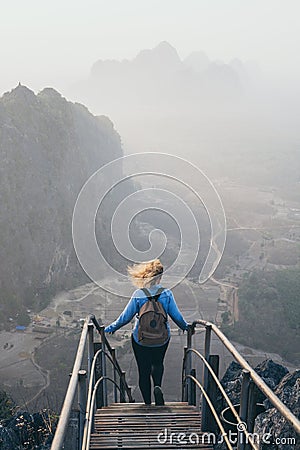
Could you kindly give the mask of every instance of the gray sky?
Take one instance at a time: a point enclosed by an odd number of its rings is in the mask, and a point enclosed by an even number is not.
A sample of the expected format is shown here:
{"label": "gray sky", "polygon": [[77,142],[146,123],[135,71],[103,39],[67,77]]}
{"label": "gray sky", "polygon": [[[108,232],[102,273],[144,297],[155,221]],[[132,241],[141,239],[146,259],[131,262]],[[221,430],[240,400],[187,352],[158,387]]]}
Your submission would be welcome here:
{"label": "gray sky", "polygon": [[139,50],[156,46],[161,40],[166,40],[178,50],[180,56],[185,57],[193,50],[204,50],[211,59],[221,59],[227,62],[231,59],[237,57],[243,60],[256,60],[266,75],[278,80],[296,82],[300,76],[300,0],[104,0],[53,0],[49,1],[33,0],[3,0],[1,6],[0,29],[0,58],[1,64],[0,93],[13,87],[20,81],[34,89],[40,89],[48,84],[58,88],[87,75],[91,66],[97,59],[112,58],[122,59],[134,57]]}

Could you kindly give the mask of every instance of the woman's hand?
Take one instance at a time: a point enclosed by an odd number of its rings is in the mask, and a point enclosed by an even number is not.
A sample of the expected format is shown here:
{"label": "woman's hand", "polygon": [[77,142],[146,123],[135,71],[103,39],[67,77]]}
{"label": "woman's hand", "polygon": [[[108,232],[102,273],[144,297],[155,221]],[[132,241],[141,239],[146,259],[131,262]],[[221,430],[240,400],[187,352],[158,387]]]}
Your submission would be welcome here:
{"label": "woman's hand", "polygon": [[190,331],[193,336],[195,333],[195,324],[188,324],[187,330],[188,332]]}

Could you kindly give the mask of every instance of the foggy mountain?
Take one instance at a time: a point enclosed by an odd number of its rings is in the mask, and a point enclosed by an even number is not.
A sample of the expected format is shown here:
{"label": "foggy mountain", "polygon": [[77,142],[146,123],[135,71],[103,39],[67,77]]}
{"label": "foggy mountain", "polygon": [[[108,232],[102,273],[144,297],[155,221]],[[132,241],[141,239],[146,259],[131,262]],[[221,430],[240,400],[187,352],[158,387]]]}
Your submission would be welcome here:
{"label": "foggy mountain", "polygon": [[154,107],[158,115],[167,111],[172,111],[178,108],[189,109],[191,100],[194,102],[203,97],[210,99],[222,98],[223,101],[239,97],[241,93],[241,81],[238,73],[233,66],[219,62],[211,62],[203,52],[194,52],[184,60],[180,59],[176,50],[168,42],[162,42],[152,50],[143,50],[132,60],[117,61],[113,60],[99,60],[92,67],[89,79],[74,87],[74,93],[83,95],[92,109],[97,109],[101,99],[101,108],[108,108],[118,107],[119,111],[130,114],[140,112],[149,113]]}
{"label": "foggy mountain", "polygon": [[57,290],[70,288],[87,280],[76,258],[72,243],[71,226],[74,203],[83,184],[92,173],[106,163],[122,155],[120,139],[108,117],[95,117],[83,105],[68,103],[58,92],[48,87],[37,95],[26,87],[20,85],[0,99],[0,136],[1,170],[0,181],[1,203],[0,228],[1,240],[0,257],[1,261],[0,270],[1,289],[0,294],[0,323],[5,323],[10,316],[14,319],[17,310],[19,315],[17,322],[26,321],[26,309],[40,309]]}
{"label": "foggy mountain", "polygon": [[283,86],[281,91],[275,89],[271,80],[265,78],[255,63],[243,62],[237,58],[226,64],[221,61],[213,61],[202,51],[193,52],[184,59],[180,58],[175,48],[165,41],[154,48],[141,51],[133,60],[98,60],[92,67],[88,78],[70,87],[66,95],[85,104],[96,114],[106,114],[111,117],[121,135],[125,153],[149,151],[161,151],[184,157],[193,162],[213,178],[228,178],[252,184],[281,185],[298,182],[300,162],[298,146],[299,130],[296,118],[299,114],[299,106],[288,86]]}

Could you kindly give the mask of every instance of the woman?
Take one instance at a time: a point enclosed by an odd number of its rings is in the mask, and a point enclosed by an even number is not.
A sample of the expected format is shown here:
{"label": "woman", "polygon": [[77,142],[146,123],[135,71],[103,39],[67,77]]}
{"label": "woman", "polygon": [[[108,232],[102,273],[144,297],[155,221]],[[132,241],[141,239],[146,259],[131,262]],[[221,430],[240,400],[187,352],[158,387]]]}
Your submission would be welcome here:
{"label": "woman", "polygon": [[127,305],[116,321],[105,328],[105,332],[112,333],[130,322],[135,315],[136,317],[132,335],[132,345],[134,354],[137,362],[139,377],[139,385],[144,401],[146,405],[151,405],[151,376],[154,384],[154,396],[156,405],[164,405],[164,398],[161,386],[164,369],[163,363],[165,355],[169,342],[171,336],[169,322],[166,322],[167,332],[167,337],[165,343],[158,345],[143,345],[138,337],[139,321],[138,314],[142,306],[148,301],[148,297],[142,289],[146,288],[153,297],[158,291],[162,291],[159,296],[158,300],[162,305],[165,312],[182,330],[188,330],[188,324],[184,319],[178,308],[171,290],[163,289],[160,283],[163,272],[163,266],[158,258],[152,261],[139,264],[128,268],[128,272],[134,285],[139,288],[133,294]]}

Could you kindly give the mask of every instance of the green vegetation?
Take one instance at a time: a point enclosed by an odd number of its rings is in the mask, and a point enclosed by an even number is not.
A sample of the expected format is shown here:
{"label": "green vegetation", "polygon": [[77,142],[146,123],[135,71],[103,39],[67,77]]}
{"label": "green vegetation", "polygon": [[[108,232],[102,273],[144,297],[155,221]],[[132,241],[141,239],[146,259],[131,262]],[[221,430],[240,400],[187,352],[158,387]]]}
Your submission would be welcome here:
{"label": "green vegetation", "polygon": [[239,294],[239,304],[240,320],[232,326],[229,326],[224,323],[223,328],[227,335],[243,344],[273,352],[279,353],[284,358],[294,363],[300,363],[300,268],[294,268],[269,272],[261,271],[256,271],[245,277],[240,285]]}
{"label": "green vegetation", "polygon": [[268,250],[268,262],[272,264],[283,265],[288,265],[290,266],[295,265],[298,263],[300,255],[300,247],[299,243],[291,242],[286,241],[288,240],[277,241],[277,242],[273,244],[273,247]]}
{"label": "green vegetation", "polygon": [[223,278],[230,275],[232,268],[239,269],[239,258],[246,254],[249,249],[251,242],[247,239],[244,238],[242,232],[237,232],[233,233],[228,233],[224,253],[215,274],[216,278]]}
{"label": "green vegetation", "polygon": [[11,419],[13,414],[13,412],[15,405],[11,398],[9,396],[4,390],[0,390],[0,423],[4,420]]}

